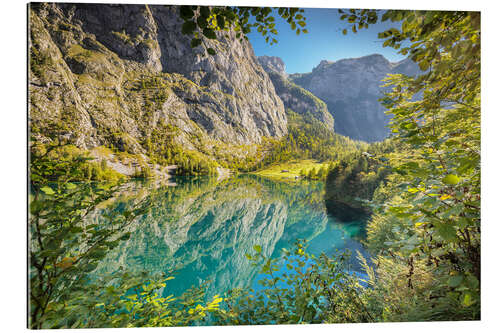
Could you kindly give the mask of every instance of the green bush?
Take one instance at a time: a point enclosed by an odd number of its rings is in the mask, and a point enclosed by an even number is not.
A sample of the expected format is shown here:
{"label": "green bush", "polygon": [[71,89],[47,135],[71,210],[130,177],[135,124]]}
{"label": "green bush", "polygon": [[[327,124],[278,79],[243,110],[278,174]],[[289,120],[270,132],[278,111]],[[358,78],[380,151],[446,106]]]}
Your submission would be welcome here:
{"label": "green bush", "polygon": [[[74,180],[79,178],[83,161],[76,159],[67,161],[64,173],[60,173],[60,162],[52,159],[34,158],[31,162],[32,171],[29,207],[29,306],[28,327],[34,329],[67,328],[177,326],[193,325],[203,320],[212,312],[217,310],[222,299],[217,296],[206,302],[204,286],[192,289],[178,297],[160,297],[158,293],[172,277],[166,275],[152,276],[145,272],[132,274],[121,269],[105,276],[91,276],[101,259],[129,237],[128,226],[150,210],[151,202],[148,198],[137,201],[130,205],[113,204],[113,198],[120,189],[120,184],[104,183],[97,185],[87,182],[75,184]],[[89,223],[88,213],[100,209],[106,210],[100,216],[98,224]]]}

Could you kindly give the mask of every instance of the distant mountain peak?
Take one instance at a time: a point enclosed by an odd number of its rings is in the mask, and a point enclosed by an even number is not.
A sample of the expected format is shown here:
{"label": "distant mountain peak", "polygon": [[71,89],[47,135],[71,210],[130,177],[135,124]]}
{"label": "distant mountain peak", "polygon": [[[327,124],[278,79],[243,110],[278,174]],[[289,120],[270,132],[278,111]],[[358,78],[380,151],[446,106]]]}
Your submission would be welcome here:
{"label": "distant mountain peak", "polygon": [[325,103],[311,93],[295,84],[291,80],[291,76],[288,76],[285,71],[285,65],[282,59],[278,57],[268,56],[261,56],[257,59],[265,71],[266,71],[274,86],[276,92],[284,104],[286,109],[289,109],[298,114],[311,116],[315,118],[325,125],[326,128],[333,131],[334,127],[334,120],[332,116],[329,112]]}
{"label": "distant mountain peak", "polygon": [[387,60],[383,55],[378,53],[373,53],[375,54],[372,54],[360,57],[357,59],[380,59]]}
{"label": "distant mountain peak", "polygon": [[332,66],[333,65],[339,66],[348,64],[373,65],[391,66],[391,63],[383,55],[375,53],[368,55],[359,57],[347,58],[340,59],[336,61],[325,60],[321,60],[317,66],[313,68],[313,71],[323,70]]}
{"label": "distant mountain peak", "polygon": [[334,63],[334,61],[325,60],[321,60],[319,64],[314,69],[313,67],[313,71],[321,69],[326,67]]}
{"label": "distant mountain peak", "polygon": [[261,56],[257,57],[259,62],[266,72],[275,72],[281,75],[286,77],[287,75],[286,71],[285,70],[286,67],[284,62],[280,57],[263,55],[265,56]]}
{"label": "distant mountain peak", "polygon": [[382,87],[382,79],[388,74],[400,73],[411,76],[420,75],[419,67],[410,58],[397,62],[391,62],[381,54],[371,54],[362,57],[341,59],[336,61],[322,60],[310,73],[296,74],[290,76],[294,83],[309,91],[327,104],[328,110],[333,116],[335,120],[335,132],[348,136],[353,139],[371,142],[384,140],[389,133],[387,125],[391,117],[385,114],[385,110],[378,100],[388,88]]}

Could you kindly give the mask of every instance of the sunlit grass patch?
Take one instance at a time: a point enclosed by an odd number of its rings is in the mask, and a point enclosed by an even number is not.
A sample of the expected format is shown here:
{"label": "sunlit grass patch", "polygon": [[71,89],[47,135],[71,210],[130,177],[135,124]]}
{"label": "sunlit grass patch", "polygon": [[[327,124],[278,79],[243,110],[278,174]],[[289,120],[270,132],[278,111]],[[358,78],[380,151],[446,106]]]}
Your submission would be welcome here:
{"label": "sunlit grass patch", "polygon": [[[258,171],[252,172],[254,174],[279,180],[295,180],[296,177],[301,178],[303,174],[307,174],[313,169],[319,170],[324,167],[328,167],[328,162],[323,163],[310,159],[305,160],[293,160],[286,162],[272,165],[264,169]],[[303,169],[302,175],[300,174]]]}

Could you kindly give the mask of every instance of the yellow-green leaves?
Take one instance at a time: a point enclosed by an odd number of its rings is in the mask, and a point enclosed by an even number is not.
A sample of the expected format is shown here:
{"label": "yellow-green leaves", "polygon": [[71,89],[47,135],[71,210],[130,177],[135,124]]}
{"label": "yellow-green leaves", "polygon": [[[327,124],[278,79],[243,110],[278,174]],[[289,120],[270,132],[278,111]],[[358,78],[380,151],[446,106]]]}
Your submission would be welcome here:
{"label": "yellow-green leaves", "polygon": [[475,303],[475,302],[471,293],[470,292],[466,292],[463,297],[462,304],[466,307],[468,307]]}
{"label": "yellow-green leaves", "polygon": [[440,198],[440,200],[446,200],[452,198],[452,196],[448,194],[443,194]]}
{"label": "yellow-green leaves", "polygon": [[455,185],[459,183],[460,179],[459,177],[453,174],[447,174],[442,180],[443,183],[447,185]]}
{"label": "yellow-green leaves", "polygon": [[[384,12],[382,20],[402,21],[400,29],[389,29],[379,34],[385,45],[397,49],[401,46],[400,52],[416,62],[423,72],[420,76],[391,75],[385,81],[387,87],[392,87],[381,101],[392,117],[390,126],[398,146],[390,162],[402,186],[393,194],[395,199],[385,203],[386,209],[374,220],[399,226],[393,233],[401,239],[388,241],[383,244],[400,250],[407,256],[419,251],[432,262],[432,258],[439,258],[435,265],[440,267],[431,273],[442,280],[440,287],[462,303],[455,305],[454,312],[466,310],[471,318],[477,318],[479,311],[479,284],[470,282],[479,280],[480,254],[480,113],[480,13],[453,11],[389,11]],[[361,10],[355,10],[356,18],[352,25],[363,18]],[[448,274],[458,268],[461,274]]]}
{"label": "yellow-green leaves", "polygon": [[223,300],[223,298],[218,295],[215,295],[212,300],[212,301],[208,303],[206,308],[207,310],[212,312],[217,310],[218,308],[219,310],[219,305]]}
{"label": "yellow-green leaves", "polygon": [[[240,289],[231,291],[223,300],[227,305],[228,311],[219,310],[213,313],[217,317],[217,325],[254,324],[286,324],[340,322],[356,322],[364,319],[364,313],[358,301],[354,301],[355,294],[360,298],[365,288],[359,284],[358,278],[346,271],[347,259],[351,257],[350,253],[335,254],[331,257],[323,254],[317,257],[307,254],[304,250],[306,244],[302,241],[297,241],[292,249],[286,251],[282,259],[272,259],[264,256],[261,271],[264,275],[258,282],[262,287],[258,290]],[[277,262],[281,263],[282,267],[278,267]],[[299,249],[302,254],[297,256]],[[336,305],[335,309],[332,304]]]}
{"label": "yellow-green leaves", "polygon": [[47,186],[45,186],[39,189],[44,192],[44,193],[48,195],[52,195],[56,193],[54,191],[51,187]]}
{"label": "yellow-green leaves", "polygon": [[[275,37],[278,33],[276,28],[275,17],[280,17],[285,20],[296,34],[307,33],[306,24],[306,18],[302,15],[305,10],[297,8],[279,8],[277,12],[273,12],[270,7],[236,7],[180,6],[180,17],[184,22],[182,26],[182,33],[186,35],[190,35],[197,39],[202,35],[206,38],[211,39],[217,39],[216,31],[224,31],[235,30],[237,39],[248,39],[246,35],[254,29],[264,37],[266,42],[268,42],[272,45],[278,42]],[[199,45],[198,41],[192,41],[190,46],[195,47]],[[211,49],[206,52],[211,55],[215,55],[215,51]]]}

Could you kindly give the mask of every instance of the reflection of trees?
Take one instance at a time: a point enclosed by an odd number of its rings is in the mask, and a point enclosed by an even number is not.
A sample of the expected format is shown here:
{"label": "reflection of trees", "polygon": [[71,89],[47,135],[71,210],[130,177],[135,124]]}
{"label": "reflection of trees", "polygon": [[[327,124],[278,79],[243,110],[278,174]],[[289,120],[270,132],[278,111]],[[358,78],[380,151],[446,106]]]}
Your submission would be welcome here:
{"label": "reflection of trees", "polygon": [[328,220],[322,205],[322,183],[279,183],[257,177],[245,175],[228,179],[218,183],[209,178],[200,178],[196,180],[177,180],[178,187],[162,187],[151,190],[148,195],[153,201],[154,208],[130,229],[132,237],[109,254],[98,270],[101,273],[113,271],[121,265],[133,270],[145,270],[151,272],[158,272],[174,269],[178,271],[179,277],[171,282],[169,292],[179,292],[210,278],[213,287],[209,289],[210,294],[220,293],[231,288],[249,286],[258,272],[245,257],[245,253],[251,253],[255,244],[261,245],[263,253],[267,256],[277,256],[281,247],[292,243],[298,238],[311,239],[323,231]]}

